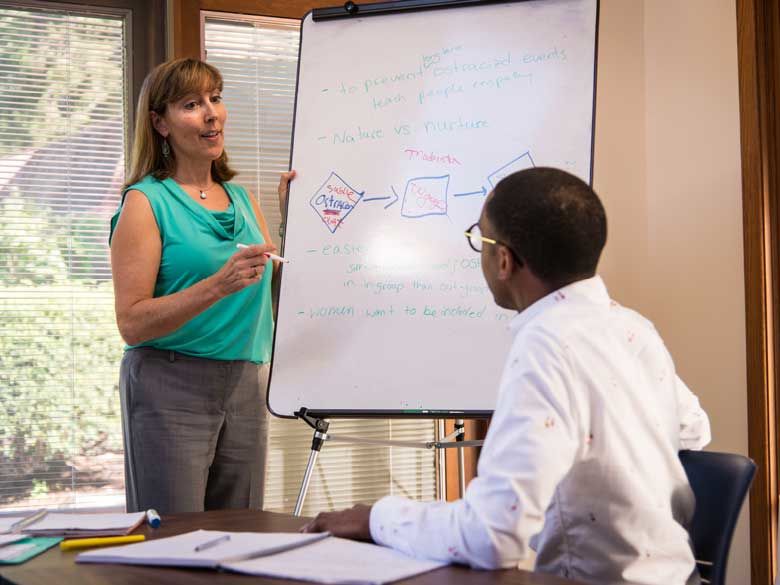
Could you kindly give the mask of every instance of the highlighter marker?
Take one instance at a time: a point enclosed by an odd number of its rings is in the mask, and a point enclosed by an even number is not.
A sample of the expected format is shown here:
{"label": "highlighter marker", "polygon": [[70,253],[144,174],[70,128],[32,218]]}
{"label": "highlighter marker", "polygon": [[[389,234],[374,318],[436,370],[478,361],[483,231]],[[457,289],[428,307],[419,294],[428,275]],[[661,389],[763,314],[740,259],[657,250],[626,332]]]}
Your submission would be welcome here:
{"label": "highlighter marker", "polygon": [[125,536],[103,537],[97,537],[65,540],[60,543],[60,549],[64,551],[82,548],[87,548],[107,546],[127,544],[140,542],[145,540],[145,535],[129,535]]}

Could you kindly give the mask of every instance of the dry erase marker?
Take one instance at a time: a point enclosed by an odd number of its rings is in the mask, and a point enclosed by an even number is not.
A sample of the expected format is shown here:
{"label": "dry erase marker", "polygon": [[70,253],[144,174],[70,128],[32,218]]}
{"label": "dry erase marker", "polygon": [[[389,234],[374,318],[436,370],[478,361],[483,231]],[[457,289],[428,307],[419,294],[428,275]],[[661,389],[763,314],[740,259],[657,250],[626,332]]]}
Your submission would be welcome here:
{"label": "dry erase marker", "polygon": [[161,523],[161,519],[157,511],[153,509],[149,509],[146,513],[146,520],[150,527],[154,528],[158,528]]}
{"label": "dry erase marker", "polygon": [[[264,255],[268,257],[269,259],[278,261],[284,263],[288,263],[291,261],[275,254],[269,252],[265,252]],[[249,247],[248,245],[239,243],[235,246],[240,249],[244,249]]]}
{"label": "dry erase marker", "polygon": [[126,544],[140,542],[145,540],[145,535],[133,535],[109,537],[101,537],[65,540],[59,543],[62,551],[82,548],[88,548]]}
{"label": "dry erase marker", "polygon": [[288,263],[291,261],[287,259],[282,257],[275,254],[266,252],[267,253],[264,253],[269,259],[278,261],[279,262],[284,263]]}

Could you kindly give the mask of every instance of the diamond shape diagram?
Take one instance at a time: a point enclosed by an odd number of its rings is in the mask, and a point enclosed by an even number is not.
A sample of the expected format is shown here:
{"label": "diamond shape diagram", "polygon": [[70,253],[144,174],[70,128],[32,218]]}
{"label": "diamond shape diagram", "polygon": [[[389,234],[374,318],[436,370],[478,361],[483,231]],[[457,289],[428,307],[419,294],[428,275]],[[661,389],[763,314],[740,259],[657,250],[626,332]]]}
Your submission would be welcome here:
{"label": "diamond shape diagram", "polygon": [[415,218],[436,215],[447,215],[447,194],[450,175],[412,178],[408,181],[405,189],[401,212],[402,217]]}
{"label": "diamond shape diagram", "polygon": [[362,198],[364,193],[358,192],[349,185],[335,172],[331,172],[330,176],[320,187],[310,200],[310,204],[330,231],[334,233]]}

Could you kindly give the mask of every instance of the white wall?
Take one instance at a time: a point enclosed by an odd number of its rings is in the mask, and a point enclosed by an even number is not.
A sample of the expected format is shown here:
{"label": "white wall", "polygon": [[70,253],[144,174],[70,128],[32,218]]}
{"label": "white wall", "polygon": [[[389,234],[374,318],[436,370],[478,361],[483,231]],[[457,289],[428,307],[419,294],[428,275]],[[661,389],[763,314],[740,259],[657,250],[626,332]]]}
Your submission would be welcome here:
{"label": "white wall", "polygon": [[[600,270],[616,299],[635,308],[654,321],[674,357],[681,376],[698,395],[711,420],[713,433],[712,450],[747,453],[747,413],[740,148],[735,0],[601,0],[601,10],[594,182],[606,205],[610,227],[609,239]],[[749,532],[746,505],[737,528],[729,564],[729,584],[750,584]]]}

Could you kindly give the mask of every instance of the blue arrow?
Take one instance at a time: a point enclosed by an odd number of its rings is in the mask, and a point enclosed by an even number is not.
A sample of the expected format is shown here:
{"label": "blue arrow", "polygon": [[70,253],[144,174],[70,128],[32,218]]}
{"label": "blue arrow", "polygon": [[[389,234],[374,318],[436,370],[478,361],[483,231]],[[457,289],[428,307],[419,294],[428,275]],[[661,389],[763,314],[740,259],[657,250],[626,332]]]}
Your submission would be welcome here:
{"label": "blue arrow", "polygon": [[485,196],[487,192],[487,191],[483,185],[481,189],[481,190],[469,192],[454,194],[453,193],[453,197],[457,197],[475,195],[480,195]]}
{"label": "blue arrow", "polygon": [[389,200],[392,199],[392,201],[383,207],[387,209],[398,201],[399,197],[394,188],[391,185],[391,189],[393,192],[393,196],[386,196],[366,197],[362,199],[364,202],[379,201]]}
{"label": "blue arrow", "polygon": [[394,197],[393,201],[392,201],[383,208],[387,209],[398,201],[399,197],[396,191],[395,190],[391,185],[391,189],[393,193]]}

